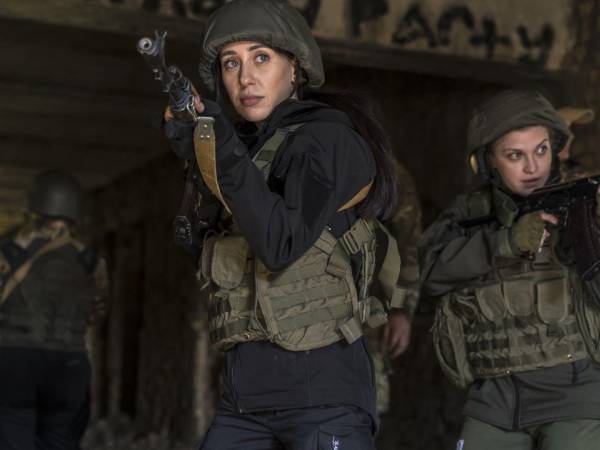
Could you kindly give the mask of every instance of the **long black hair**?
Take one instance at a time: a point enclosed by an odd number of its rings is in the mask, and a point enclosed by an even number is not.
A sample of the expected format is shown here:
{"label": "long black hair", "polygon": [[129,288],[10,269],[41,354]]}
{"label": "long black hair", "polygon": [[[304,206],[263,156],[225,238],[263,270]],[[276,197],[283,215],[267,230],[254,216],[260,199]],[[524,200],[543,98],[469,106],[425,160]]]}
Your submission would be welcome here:
{"label": "long black hair", "polygon": [[372,151],[376,166],[376,177],[369,193],[365,200],[358,205],[358,213],[365,218],[377,217],[384,220],[390,217],[397,207],[398,199],[396,176],[396,163],[389,138],[381,124],[379,110],[367,94],[344,90],[321,89],[317,91],[303,91],[299,89],[298,94],[299,98],[318,101],[344,112],[348,115],[355,129],[366,142]]}

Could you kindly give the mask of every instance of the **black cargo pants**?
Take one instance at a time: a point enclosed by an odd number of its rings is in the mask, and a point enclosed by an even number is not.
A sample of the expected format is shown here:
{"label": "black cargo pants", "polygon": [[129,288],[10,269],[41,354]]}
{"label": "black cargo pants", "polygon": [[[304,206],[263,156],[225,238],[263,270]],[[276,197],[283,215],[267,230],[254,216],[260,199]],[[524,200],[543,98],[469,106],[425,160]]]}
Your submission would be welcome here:
{"label": "black cargo pants", "polygon": [[8,348],[0,347],[0,450],[77,450],[89,418],[89,389],[91,373],[89,361],[86,354],[81,352],[68,352],[14,347]]}
{"label": "black cargo pants", "polygon": [[330,406],[302,408],[268,412],[240,414],[225,406],[222,401],[215,418],[200,447],[201,450],[375,450],[372,421],[369,415],[360,408],[349,406]]}

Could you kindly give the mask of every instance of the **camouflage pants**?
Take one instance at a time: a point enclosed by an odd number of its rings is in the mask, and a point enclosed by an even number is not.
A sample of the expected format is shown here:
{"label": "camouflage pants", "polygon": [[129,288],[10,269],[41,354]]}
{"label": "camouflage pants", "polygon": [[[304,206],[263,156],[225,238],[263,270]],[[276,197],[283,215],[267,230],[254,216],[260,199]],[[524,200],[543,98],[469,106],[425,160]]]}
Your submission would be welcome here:
{"label": "camouflage pants", "polygon": [[390,378],[391,370],[389,360],[384,354],[381,349],[381,342],[377,335],[369,333],[367,336],[368,349],[373,363],[376,391],[376,412],[378,416],[380,416],[389,410],[390,402]]}

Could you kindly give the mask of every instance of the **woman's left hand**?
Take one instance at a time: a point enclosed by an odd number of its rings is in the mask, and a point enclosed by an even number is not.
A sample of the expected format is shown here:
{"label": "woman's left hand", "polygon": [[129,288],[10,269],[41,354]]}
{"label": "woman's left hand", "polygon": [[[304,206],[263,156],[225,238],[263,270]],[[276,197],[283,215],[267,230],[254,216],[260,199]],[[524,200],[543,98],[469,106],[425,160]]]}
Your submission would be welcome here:
{"label": "woman's left hand", "polygon": [[405,312],[391,312],[389,315],[388,323],[384,326],[382,338],[382,344],[383,350],[391,358],[395,358],[404,352],[408,347],[410,343],[411,331],[411,322],[408,316]]}

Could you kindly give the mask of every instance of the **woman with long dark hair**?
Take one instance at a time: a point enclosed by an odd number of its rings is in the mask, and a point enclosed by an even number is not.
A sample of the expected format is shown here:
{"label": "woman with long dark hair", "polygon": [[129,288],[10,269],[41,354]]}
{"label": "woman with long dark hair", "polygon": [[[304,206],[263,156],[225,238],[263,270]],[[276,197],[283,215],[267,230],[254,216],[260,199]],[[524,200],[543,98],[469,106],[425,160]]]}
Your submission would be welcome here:
{"label": "woman with long dark hair", "polygon": [[396,203],[393,161],[386,135],[365,106],[350,96],[334,95],[313,101],[310,94],[325,82],[320,52],[304,19],[284,1],[238,0],[226,4],[208,19],[199,71],[205,84],[217,97],[226,99],[243,121],[235,128],[222,112],[219,104],[201,97],[194,103],[199,115],[204,116],[196,127],[192,149],[189,126],[174,119],[167,109],[165,130],[177,155],[196,158],[204,181],[212,193],[203,197],[203,203],[218,202],[217,214],[204,219],[213,229],[201,239],[200,275],[207,281],[210,335],[215,346],[226,352],[223,374],[224,391],[214,421],[202,444],[202,449],[373,449],[375,394],[371,364],[362,335],[362,327],[383,325],[390,308],[402,305],[402,295],[396,286],[399,264],[396,243],[378,221],[390,215]]}

